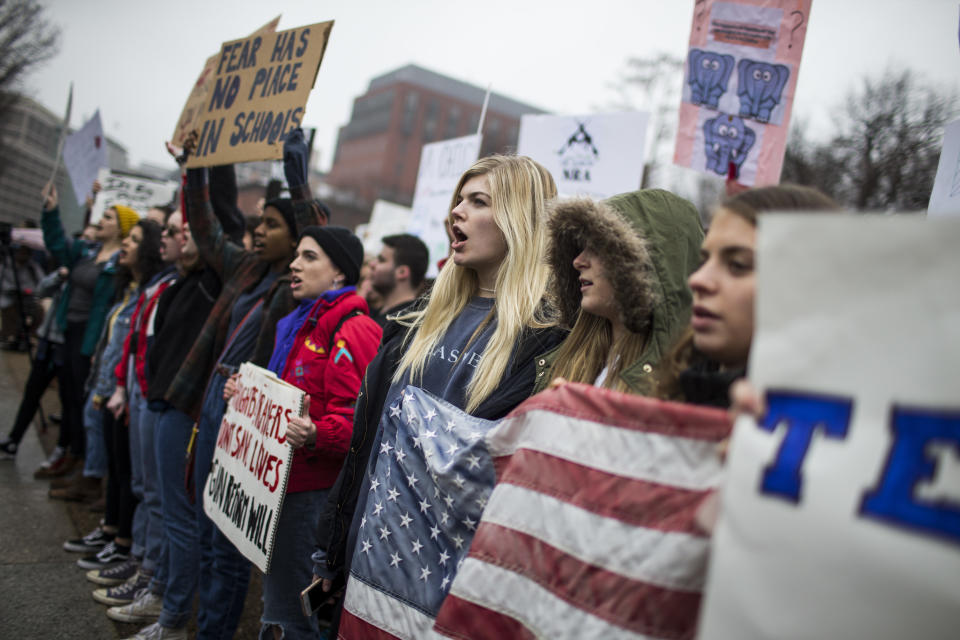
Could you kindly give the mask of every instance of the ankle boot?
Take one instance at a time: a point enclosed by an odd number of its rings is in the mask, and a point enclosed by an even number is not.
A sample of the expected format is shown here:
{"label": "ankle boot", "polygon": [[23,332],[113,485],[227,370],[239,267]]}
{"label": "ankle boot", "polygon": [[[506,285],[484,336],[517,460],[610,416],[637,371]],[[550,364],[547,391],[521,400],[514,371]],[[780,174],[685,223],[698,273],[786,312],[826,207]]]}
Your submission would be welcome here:
{"label": "ankle boot", "polygon": [[93,501],[99,496],[101,485],[101,478],[87,477],[80,475],[75,482],[66,487],[58,489],[51,489],[49,493],[49,498],[71,501]]}

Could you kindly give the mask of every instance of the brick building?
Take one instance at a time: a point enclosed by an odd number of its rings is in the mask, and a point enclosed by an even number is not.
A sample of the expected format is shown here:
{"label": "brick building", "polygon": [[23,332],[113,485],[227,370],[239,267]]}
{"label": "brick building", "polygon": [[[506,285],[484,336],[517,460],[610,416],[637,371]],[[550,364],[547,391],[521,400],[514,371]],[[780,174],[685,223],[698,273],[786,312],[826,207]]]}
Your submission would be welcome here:
{"label": "brick building", "polygon": [[[369,207],[378,197],[407,206],[412,203],[422,146],[427,143],[476,133],[485,94],[485,89],[413,65],[409,65],[374,78],[370,83],[366,93],[355,99],[350,121],[340,128],[333,165],[325,181],[333,188],[350,193]],[[545,111],[492,92],[486,115],[481,156],[514,150],[517,144],[521,114],[541,114]]]}

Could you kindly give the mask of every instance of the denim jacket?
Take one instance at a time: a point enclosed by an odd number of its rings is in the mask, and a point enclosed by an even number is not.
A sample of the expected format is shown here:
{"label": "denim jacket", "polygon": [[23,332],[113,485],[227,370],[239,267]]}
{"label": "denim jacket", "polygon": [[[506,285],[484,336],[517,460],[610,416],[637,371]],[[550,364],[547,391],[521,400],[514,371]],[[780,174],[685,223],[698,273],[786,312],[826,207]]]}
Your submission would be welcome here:
{"label": "denim jacket", "polygon": [[[116,378],[114,371],[122,356],[125,338],[129,332],[133,313],[135,309],[140,290],[128,289],[121,301],[115,304],[107,314],[104,326],[95,356],[95,362],[92,368],[91,393],[104,399],[109,398],[116,386]],[[119,312],[113,322],[108,322],[119,307]]]}

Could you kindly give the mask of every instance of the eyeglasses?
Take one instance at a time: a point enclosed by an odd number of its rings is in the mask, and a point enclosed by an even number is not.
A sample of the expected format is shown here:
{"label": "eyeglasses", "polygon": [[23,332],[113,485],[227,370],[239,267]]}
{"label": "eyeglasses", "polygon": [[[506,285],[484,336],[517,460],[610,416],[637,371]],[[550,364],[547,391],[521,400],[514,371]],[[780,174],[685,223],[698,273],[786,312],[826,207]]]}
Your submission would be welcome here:
{"label": "eyeglasses", "polygon": [[173,226],[168,225],[163,227],[162,231],[162,235],[166,235],[171,237],[175,237],[181,233],[181,229]]}

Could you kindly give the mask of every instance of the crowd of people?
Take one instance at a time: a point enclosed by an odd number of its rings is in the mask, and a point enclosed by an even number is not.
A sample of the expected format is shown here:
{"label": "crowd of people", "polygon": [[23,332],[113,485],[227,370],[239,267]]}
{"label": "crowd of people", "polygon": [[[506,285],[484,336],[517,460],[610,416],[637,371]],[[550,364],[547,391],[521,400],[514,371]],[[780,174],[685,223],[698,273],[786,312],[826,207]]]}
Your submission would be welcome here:
{"label": "crowd of people", "polygon": [[300,592],[314,582],[336,602],[348,581],[383,432],[383,415],[410,383],[478,418],[499,420],[531,395],[570,382],[682,402],[727,407],[730,385],[745,374],[753,332],[755,227],[758,215],[770,211],[836,210],[837,205],[814,188],[777,186],[741,191],[718,205],[705,235],[695,205],[665,190],[640,190],[604,200],[558,199],[554,178],[528,157],[498,155],[481,158],[459,179],[449,209],[450,252],[434,281],[426,279],[429,257],[423,242],[407,234],[386,236],[378,256],[367,262],[361,241],[348,229],[329,224],[330,212],[307,188],[307,147],[298,129],[284,141],[284,171],[290,196],[267,199],[252,234],[236,203],[236,186],[232,166],[184,170],[182,211],[165,210],[156,222],[120,205],[107,209],[88,240],[65,237],[55,189],[46,188],[41,222],[46,246],[59,265],[37,288],[54,297],[17,419],[0,449],[12,457],[55,371],[63,410],[58,446],[35,475],[51,479],[51,498],[93,501],[104,496],[104,518],[93,532],[63,544],[79,561],[111,619],[146,625],[134,638],[184,638],[196,600],[197,638],[230,638],[235,633],[249,584],[251,564],[206,516],[200,494],[209,473],[219,427],[242,362],[253,362],[306,392],[308,412],[286,424],[286,440],[294,451],[270,571],[262,578],[262,638],[317,638],[338,625],[337,607],[329,620],[303,614]]}

